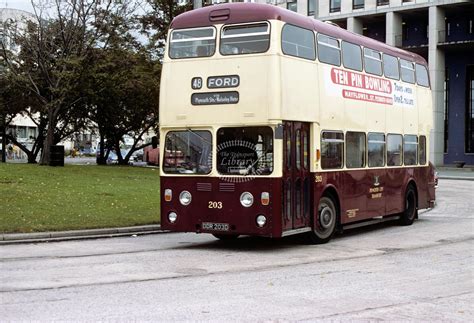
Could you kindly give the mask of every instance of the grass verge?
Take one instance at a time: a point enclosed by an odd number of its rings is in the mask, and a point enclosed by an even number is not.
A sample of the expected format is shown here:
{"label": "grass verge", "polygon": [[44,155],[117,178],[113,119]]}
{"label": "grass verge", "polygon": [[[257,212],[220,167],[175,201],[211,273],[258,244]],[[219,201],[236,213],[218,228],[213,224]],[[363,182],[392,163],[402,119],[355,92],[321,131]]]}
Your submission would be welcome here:
{"label": "grass verge", "polygon": [[0,233],[54,231],[129,226],[159,223],[159,173],[157,169],[151,168],[108,166],[89,166],[67,165],[63,167],[50,167],[37,165],[0,163]]}

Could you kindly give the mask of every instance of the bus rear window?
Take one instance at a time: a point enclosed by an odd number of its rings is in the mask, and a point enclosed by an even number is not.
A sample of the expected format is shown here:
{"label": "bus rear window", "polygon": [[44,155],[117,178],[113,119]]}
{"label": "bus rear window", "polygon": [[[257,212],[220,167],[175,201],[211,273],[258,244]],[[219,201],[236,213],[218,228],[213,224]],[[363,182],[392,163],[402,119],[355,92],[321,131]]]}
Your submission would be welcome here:
{"label": "bus rear window", "polygon": [[268,23],[264,22],[264,23],[237,25],[227,26],[223,27],[220,45],[220,51],[222,55],[236,55],[241,54],[262,53],[268,50],[270,43],[270,27]]}
{"label": "bus rear window", "polygon": [[174,59],[204,57],[208,57],[213,55],[215,51],[216,41],[216,29],[213,27],[208,27],[204,28],[199,28],[175,30],[171,33],[170,41],[169,56]]}

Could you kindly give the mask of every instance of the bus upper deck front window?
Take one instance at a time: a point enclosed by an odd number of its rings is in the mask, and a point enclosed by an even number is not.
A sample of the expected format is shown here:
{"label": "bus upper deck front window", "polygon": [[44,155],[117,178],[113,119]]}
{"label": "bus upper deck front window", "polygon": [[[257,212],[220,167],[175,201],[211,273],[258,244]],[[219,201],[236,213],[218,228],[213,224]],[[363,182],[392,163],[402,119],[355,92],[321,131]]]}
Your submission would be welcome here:
{"label": "bus upper deck front window", "polygon": [[165,150],[163,164],[163,169],[165,173],[174,174],[209,174],[212,167],[212,134],[208,131],[199,131],[186,130],[182,131],[172,131],[167,133],[165,141]]}
{"label": "bus upper deck front window", "polygon": [[223,26],[220,45],[220,53],[223,55],[236,55],[241,54],[262,53],[268,50],[270,43],[270,25],[266,22],[259,23],[239,25]]}
{"label": "bus upper deck front window", "polygon": [[207,57],[211,56],[215,53],[216,39],[216,29],[213,27],[207,27],[203,28],[199,28],[175,30],[171,33],[170,41],[169,56],[174,59],[186,58]]}

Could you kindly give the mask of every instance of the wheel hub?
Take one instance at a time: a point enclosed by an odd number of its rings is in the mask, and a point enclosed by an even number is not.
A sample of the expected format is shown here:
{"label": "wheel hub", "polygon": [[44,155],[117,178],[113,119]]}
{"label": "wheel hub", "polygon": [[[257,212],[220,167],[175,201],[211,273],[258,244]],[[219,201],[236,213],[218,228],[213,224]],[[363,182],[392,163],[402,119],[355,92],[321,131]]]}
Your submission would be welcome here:
{"label": "wheel hub", "polygon": [[325,229],[328,229],[332,224],[334,215],[333,214],[332,209],[327,206],[326,206],[322,208],[320,215],[320,222],[321,226]]}

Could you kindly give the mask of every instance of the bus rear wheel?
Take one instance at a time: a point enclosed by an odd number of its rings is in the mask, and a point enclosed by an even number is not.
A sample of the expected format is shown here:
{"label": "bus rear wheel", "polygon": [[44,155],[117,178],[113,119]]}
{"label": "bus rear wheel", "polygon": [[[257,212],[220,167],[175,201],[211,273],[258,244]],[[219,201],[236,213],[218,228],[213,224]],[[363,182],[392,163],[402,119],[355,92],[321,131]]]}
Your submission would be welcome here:
{"label": "bus rear wheel", "polygon": [[224,234],[213,234],[213,236],[222,241],[231,241],[235,240],[240,236],[237,234],[232,234],[228,235]]}
{"label": "bus rear wheel", "polygon": [[337,210],[334,202],[332,198],[325,196],[320,199],[318,207],[318,212],[317,216],[314,220],[313,229],[308,235],[309,242],[313,244],[320,244],[327,243],[332,237],[335,231],[337,222]]}
{"label": "bus rear wheel", "polygon": [[405,209],[400,216],[400,220],[399,221],[401,225],[406,225],[404,226],[410,225],[412,224],[417,216],[418,211],[417,208],[417,197],[416,192],[413,186],[411,185],[410,185],[407,190],[405,196]]}

